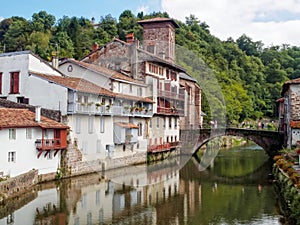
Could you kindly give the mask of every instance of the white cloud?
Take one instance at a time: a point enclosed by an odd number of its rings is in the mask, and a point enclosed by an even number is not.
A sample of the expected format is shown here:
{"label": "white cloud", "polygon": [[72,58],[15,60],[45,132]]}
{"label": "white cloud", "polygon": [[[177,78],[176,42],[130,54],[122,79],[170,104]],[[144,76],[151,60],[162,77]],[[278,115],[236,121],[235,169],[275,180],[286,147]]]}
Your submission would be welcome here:
{"label": "white cloud", "polygon": [[5,17],[0,16],[0,23],[4,18]]}
{"label": "white cloud", "polygon": [[163,0],[161,2],[163,10],[168,12],[171,17],[178,19],[184,22],[186,17],[192,14],[196,16],[200,21],[205,22],[209,25],[211,33],[221,39],[225,40],[230,37],[235,39],[244,34],[250,37],[255,41],[261,40],[266,46],[273,44],[275,45],[288,44],[300,46],[300,31],[298,28],[300,25],[300,0],[252,0],[250,1],[238,0]]}
{"label": "white cloud", "polygon": [[142,12],[145,14],[147,14],[149,9],[149,6],[143,6],[145,5],[138,7],[137,12],[137,13]]}

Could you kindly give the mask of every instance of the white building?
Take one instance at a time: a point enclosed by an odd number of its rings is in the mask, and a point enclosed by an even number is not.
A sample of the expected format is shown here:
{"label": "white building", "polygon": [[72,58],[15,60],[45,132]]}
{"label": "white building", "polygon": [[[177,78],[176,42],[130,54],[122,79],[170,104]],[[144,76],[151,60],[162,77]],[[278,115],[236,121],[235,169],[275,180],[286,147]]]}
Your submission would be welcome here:
{"label": "white building", "polygon": [[0,171],[1,175],[13,177],[25,173],[32,169],[37,169],[40,174],[52,173],[56,172],[60,162],[60,151],[67,149],[67,126],[39,115],[40,111],[38,108],[36,114],[26,109],[12,109],[0,108]]}
{"label": "white building", "polygon": [[115,152],[132,152],[136,150],[147,151],[147,140],[149,137],[149,127],[148,122],[153,114],[153,101],[149,98],[145,98],[147,85],[140,81],[135,80],[128,76],[119,72],[115,71],[96,65],[73,60],[68,60],[61,63],[58,69],[65,74],[72,77],[82,78],[113,92],[115,97],[113,101],[109,102],[101,102],[102,105],[109,106],[113,117],[114,130],[114,148]]}

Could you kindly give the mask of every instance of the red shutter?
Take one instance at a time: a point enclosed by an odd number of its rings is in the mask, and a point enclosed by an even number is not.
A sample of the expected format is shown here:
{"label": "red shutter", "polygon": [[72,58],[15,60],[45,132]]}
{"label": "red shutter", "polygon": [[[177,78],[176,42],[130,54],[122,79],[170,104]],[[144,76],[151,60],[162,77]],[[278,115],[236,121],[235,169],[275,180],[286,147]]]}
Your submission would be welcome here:
{"label": "red shutter", "polygon": [[19,72],[15,72],[14,75],[14,93],[19,93]]}
{"label": "red shutter", "polygon": [[15,94],[19,93],[19,72],[13,72],[11,73],[10,86],[10,92],[11,94]]}

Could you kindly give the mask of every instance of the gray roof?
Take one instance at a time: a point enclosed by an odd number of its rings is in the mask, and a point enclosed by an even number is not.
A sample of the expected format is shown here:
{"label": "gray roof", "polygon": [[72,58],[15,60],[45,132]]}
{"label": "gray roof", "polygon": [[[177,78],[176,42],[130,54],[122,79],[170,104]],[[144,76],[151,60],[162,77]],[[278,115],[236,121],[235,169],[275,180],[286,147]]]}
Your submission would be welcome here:
{"label": "gray roof", "polygon": [[29,54],[33,53],[29,50],[25,50],[27,51],[22,51],[12,52],[4,53],[0,54],[0,57],[10,56],[15,55]]}
{"label": "gray roof", "polygon": [[197,80],[189,75],[185,73],[180,72],[179,75],[180,78],[182,79],[189,80],[195,82],[197,82]]}

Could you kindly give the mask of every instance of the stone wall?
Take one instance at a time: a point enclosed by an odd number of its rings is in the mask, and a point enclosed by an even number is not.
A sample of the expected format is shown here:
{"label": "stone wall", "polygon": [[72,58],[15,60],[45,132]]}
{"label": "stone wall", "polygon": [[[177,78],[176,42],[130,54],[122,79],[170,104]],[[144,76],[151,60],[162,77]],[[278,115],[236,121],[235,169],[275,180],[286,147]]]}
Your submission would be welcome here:
{"label": "stone wall", "polygon": [[36,184],[38,183],[38,171],[36,170],[32,170],[28,172],[23,174],[9,179],[5,181],[0,182],[0,203],[5,201],[7,199],[21,194],[24,193]]}
{"label": "stone wall", "polygon": [[98,172],[102,172],[107,170],[139,164],[146,163],[147,161],[147,152],[145,151],[136,153],[130,156],[126,156],[119,158],[112,158],[100,159],[89,161],[82,161],[82,155],[75,144],[70,144],[67,150],[62,154],[61,169],[63,177],[69,177],[82,175],[92,173]]}

